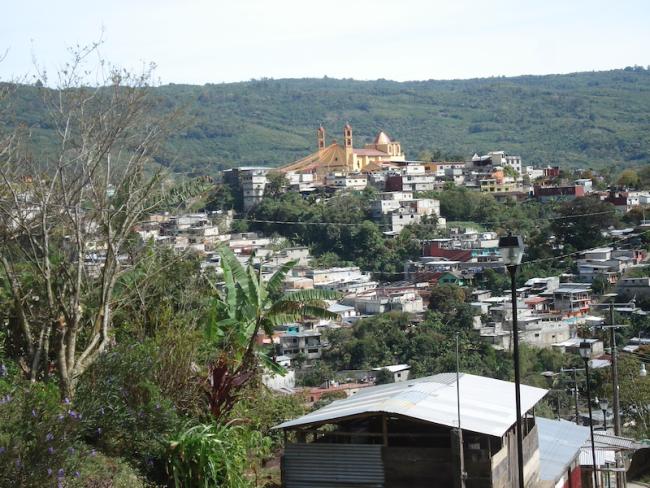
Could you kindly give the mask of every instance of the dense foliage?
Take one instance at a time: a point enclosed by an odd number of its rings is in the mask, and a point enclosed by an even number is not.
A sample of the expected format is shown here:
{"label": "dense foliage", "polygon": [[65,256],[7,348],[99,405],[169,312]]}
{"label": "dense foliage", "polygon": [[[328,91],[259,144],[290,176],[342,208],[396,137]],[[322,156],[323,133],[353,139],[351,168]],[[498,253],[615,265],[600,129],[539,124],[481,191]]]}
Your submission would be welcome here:
{"label": "dense foliage", "polygon": [[[475,152],[503,149],[522,155],[527,163],[540,165],[609,166],[614,162],[629,165],[641,165],[650,161],[650,137],[645,129],[645,115],[650,109],[650,74],[641,67],[622,70],[555,75],[444,81],[395,82],[386,80],[368,81],[313,79],[253,80],[249,82],[197,86],[167,85],[156,89],[159,111],[182,107],[189,113],[188,119],[158,157],[159,162],[180,171],[203,175],[225,167],[252,164],[276,165],[299,159],[316,149],[316,127],[322,121],[328,130],[328,140],[339,138],[344,123],[349,120],[355,131],[355,145],[361,146],[383,130],[402,143],[408,157],[467,158]],[[19,117],[10,124],[27,123],[44,142],[52,141],[53,129],[44,118],[37,87],[26,87],[20,91]]]}

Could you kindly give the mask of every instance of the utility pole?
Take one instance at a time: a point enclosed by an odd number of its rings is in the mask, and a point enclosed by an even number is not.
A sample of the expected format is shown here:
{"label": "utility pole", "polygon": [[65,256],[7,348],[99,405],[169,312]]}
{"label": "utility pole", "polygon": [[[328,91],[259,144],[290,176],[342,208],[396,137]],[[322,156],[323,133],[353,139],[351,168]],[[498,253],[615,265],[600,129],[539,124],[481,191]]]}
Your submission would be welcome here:
{"label": "utility pole", "polygon": [[459,465],[460,473],[459,488],[465,488],[465,480],[467,476],[464,465],[464,455],[463,436],[461,424],[460,397],[460,370],[459,347],[459,332],[456,333],[456,373],[457,407],[458,434],[459,448]]}
{"label": "utility pole", "polygon": [[614,417],[613,421],[614,435],[621,436],[620,411],[620,390],[618,378],[617,357],[617,353],[615,333],[614,316],[614,304],[612,300],[610,303],[609,313],[610,337],[611,359],[611,367],[613,387],[613,413]]}
{"label": "utility pole", "polygon": [[580,421],[578,399],[578,390],[577,371],[583,371],[583,368],[563,368],[560,370],[562,373],[573,372],[573,380],[574,386],[573,390],[575,413],[575,423],[580,426]]}

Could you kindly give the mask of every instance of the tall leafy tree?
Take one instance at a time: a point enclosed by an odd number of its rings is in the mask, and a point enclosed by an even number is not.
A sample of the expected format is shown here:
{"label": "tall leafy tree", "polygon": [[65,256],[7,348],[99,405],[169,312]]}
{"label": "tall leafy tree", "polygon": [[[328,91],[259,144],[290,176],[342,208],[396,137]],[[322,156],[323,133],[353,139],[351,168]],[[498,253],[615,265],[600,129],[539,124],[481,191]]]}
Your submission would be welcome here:
{"label": "tall leafy tree", "polygon": [[283,372],[260,346],[260,338],[272,335],[276,327],[308,317],[334,319],[339,316],[327,310],[325,300],[339,298],[338,292],[315,289],[283,292],[284,279],[298,261],[291,261],[283,265],[266,282],[262,277],[260,270],[256,269],[251,258],[246,266],[242,265],[230,249],[223,247],[220,252],[224,286],[217,290],[206,326],[206,335],[218,352],[209,365],[209,379],[208,398],[212,414],[219,420],[233,407],[242,389],[254,376],[260,364],[279,372]]}

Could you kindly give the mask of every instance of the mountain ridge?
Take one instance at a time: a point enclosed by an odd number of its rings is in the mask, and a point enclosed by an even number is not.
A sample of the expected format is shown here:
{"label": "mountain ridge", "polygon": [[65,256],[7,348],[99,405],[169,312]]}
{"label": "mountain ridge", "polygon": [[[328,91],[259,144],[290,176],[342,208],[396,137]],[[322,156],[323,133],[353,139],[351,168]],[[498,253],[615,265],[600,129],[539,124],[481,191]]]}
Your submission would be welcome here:
{"label": "mountain ridge", "polygon": [[[160,110],[184,106],[190,121],[171,138],[165,152],[156,159],[174,171],[192,174],[209,174],[225,168],[241,165],[276,166],[299,159],[316,150],[316,128],[322,123],[327,131],[328,142],[342,139],[342,126],[348,121],[354,129],[355,147],[361,147],[381,130],[400,142],[409,159],[430,155],[440,158],[469,158],[473,153],[501,149],[522,156],[524,164],[580,167],[637,166],[650,163],[650,71],[637,67],[618,70],[457,80],[394,81],[381,79],[371,81],[328,78],[261,79],[242,82],[196,85],[170,83],[152,89]],[[34,99],[35,87],[21,87],[21,101],[30,109],[23,112],[22,121],[31,125],[42,124],[43,115]],[[53,135],[41,128],[45,141]]]}

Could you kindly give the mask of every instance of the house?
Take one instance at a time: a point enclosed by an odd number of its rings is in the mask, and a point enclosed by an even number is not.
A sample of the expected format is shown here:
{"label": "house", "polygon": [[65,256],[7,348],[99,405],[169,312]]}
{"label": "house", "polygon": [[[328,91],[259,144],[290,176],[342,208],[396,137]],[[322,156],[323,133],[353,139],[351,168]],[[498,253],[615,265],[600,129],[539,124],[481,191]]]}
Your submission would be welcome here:
{"label": "house", "polygon": [[366,188],[368,183],[367,177],[365,174],[353,173],[331,173],[326,176],[324,182],[327,187],[337,190],[349,189],[350,190],[362,190]]}
{"label": "house", "polygon": [[588,427],[580,426],[564,420],[552,420],[537,416],[536,421],[538,432],[540,459],[540,479],[539,488],[577,488],[581,486],[582,475],[580,461],[581,449],[590,437],[590,431]]}
{"label": "house", "polygon": [[[286,445],[282,459],[283,486],[287,488],[308,487],[348,488],[395,487],[423,488],[461,486],[459,456],[462,452],[466,475],[465,486],[471,488],[490,486],[496,488],[510,488],[517,485],[515,383],[461,373],[458,382],[456,373],[444,373],[433,376],[362,389],[357,393],[299,418],[282,423],[276,427],[293,434],[294,442]],[[527,486],[537,486],[540,473],[537,421],[532,413],[547,391],[543,389],[522,385],[521,392],[524,474]],[[462,450],[458,428],[457,395],[460,396],[460,423],[462,427]]]}
{"label": "house", "polygon": [[343,299],[343,303],[353,306],[361,314],[368,315],[372,315],[394,311],[398,311],[408,313],[419,313],[424,311],[424,305],[423,300],[419,293],[412,288],[400,290],[400,289],[391,290],[390,288],[379,288],[372,290],[347,296]]}
{"label": "house", "polygon": [[571,317],[584,315],[588,312],[591,302],[591,288],[587,285],[579,283],[562,283],[558,288],[553,291],[554,310],[565,316]]}
{"label": "house", "polygon": [[270,169],[266,167],[240,167],[226,170],[222,173],[224,182],[234,189],[240,190],[243,197],[243,208],[246,212],[262,201],[268,180],[267,175]]}
{"label": "house", "polygon": [[576,184],[571,186],[534,186],[533,193],[534,198],[542,203],[558,201],[571,201],[585,196],[586,192],[585,186]]}
{"label": "house", "polygon": [[590,357],[593,358],[603,355],[604,351],[604,345],[602,340],[591,338],[585,338],[573,337],[575,338],[568,339],[564,341],[553,344],[553,347],[563,353],[571,353],[579,355],[579,348],[581,343],[586,341],[590,346]]}
{"label": "house", "polygon": [[634,297],[641,298],[646,298],[650,297],[650,277],[634,277],[632,278],[623,278],[617,282],[617,293],[625,299],[630,299]]}
{"label": "house", "polygon": [[394,383],[406,381],[409,379],[410,371],[410,366],[407,364],[399,364],[397,365],[393,365],[376,368],[372,368],[372,371],[376,372],[376,373],[382,370],[388,370],[393,376],[393,381]]}
{"label": "house", "polygon": [[307,360],[315,359],[319,359],[324,345],[321,341],[321,333],[316,330],[305,330],[301,325],[292,325],[287,327],[285,332],[279,334],[279,354],[285,356],[292,360],[299,355],[303,355]]}
{"label": "house", "polygon": [[[624,471],[631,467],[630,461],[635,452],[641,450],[647,450],[648,446],[640,443],[632,439],[618,436],[602,432],[594,432],[594,442],[596,457],[596,467],[599,473],[598,480],[598,486],[603,487],[607,486],[608,474],[609,474],[610,487],[619,484],[615,483],[617,467],[616,457],[618,455],[621,460],[618,466]],[[580,456],[580,461],[582,473],[582,487],[587,488],[594,488],[592,481],[593,461],[590,439],[583,444]]]}

